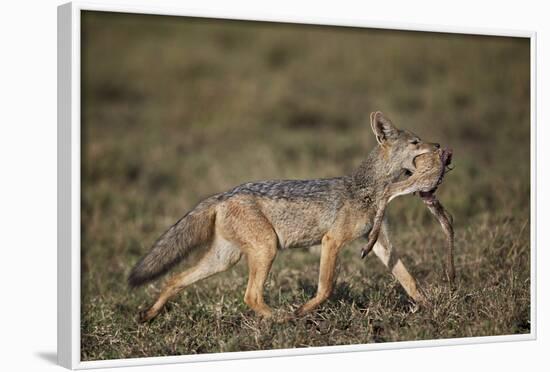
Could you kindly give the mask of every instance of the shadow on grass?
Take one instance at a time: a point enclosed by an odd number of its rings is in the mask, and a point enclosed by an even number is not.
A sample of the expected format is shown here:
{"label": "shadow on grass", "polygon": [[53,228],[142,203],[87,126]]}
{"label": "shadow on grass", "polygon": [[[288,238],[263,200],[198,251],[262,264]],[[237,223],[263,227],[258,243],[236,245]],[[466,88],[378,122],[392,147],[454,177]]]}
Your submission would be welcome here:
{"label": "shadow on grass", "polygon": [[[370,301],[368,296],[369,288],[362,291],[354,291],[348,283],[343,282],[337,284],[330,297],[330,301],[334,301],[336,302],[343,301],[347,303],[354,303],[360,307],[368,307]],[[317,283],[309,280],[301,279],[299,282],[299,287],[306,297],[309,298],[315,296],[317,288]]]}

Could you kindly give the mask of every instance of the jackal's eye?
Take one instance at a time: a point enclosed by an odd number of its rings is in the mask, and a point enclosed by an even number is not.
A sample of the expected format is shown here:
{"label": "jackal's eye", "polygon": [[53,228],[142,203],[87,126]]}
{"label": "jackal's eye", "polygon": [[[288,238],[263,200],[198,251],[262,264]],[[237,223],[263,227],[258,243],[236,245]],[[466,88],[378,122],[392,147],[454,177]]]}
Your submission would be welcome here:
{"label": "jackal's eye", "polygon": [[415,145],[419,144],[419,140],[417,139],[412,139],[414,140],[410,140],[409,143]]}

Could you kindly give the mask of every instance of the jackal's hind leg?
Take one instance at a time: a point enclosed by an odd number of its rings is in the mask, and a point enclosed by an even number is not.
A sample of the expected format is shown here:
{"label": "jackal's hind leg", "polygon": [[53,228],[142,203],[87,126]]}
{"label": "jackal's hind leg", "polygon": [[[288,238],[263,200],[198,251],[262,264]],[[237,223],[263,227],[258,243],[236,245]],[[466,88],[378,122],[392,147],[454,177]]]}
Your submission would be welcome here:
{"label": "jackal's hind leg", "polygon": [[144,322],[154,318],[160,311],[169,299],[186,287],[196,282],[228,269],[238,262],[241,256],[239,248],[222,239],[216,239],[209,250],[200,260],[196,265],[180,273],[175,275],[168,280],[154,304],[146,310],[139,312],[139,321]]}
{"label": "jackal's hind leg", "polygon": [[229,200],[225,205],[223,215],[219,222],[219,228],[228,239],[238,244],[241,250],[247,257],[249,272],[249,279],[244,298],[245,303],[259,315],[263,317],[272,317],[272,311],[264,301],[264,285],[278,250],[278,239],[272,225],[265,216],[253,198],[242,197]]}
{"label": "jackal's hind leg", "polygon": [[264,285],[276,255],[277,251],[276,241],[270,243],[258,244],[253,247],[253,249],[248,250],[247,255],[249,271],[249,278],[247,287],[244,298],[245,303],[257,314],[263,317],[268,318],[272,317],[272,311],[268,305],[264,302]]}
{"label": "jackal's hind leg", "polygon": [[390,242],[386,226],[384,222],[379,235],[378,240],[374,246],[373,250],[378,257],[382,262],[392,273],[402,286],[408,295],[416,302],[423,305],[428,305],[426,298],[418,288],[417,283],[413,276],[408,271],[399,257],[397,252]]}

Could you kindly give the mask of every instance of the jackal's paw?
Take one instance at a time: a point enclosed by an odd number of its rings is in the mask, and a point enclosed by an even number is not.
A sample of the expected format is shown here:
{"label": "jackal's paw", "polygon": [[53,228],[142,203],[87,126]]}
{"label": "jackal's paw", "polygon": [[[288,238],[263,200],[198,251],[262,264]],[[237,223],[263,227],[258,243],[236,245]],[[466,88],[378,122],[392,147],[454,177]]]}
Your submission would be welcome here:
{"label": "jackal's paw", "polygon": [[307,302],[306,304],[303,305],[296,310],[295,310],[293,314],[295,318],[303,317],[308,314],[312,312],[316,307],[317,306],[308,306]]}
{"label": "jackal's paw", "polygon": [[149,311],[147,310],[143,310],[138,313],[137,320],[140,323],[144,323],[149,321],[154,318],[154,315],[151,315]]}

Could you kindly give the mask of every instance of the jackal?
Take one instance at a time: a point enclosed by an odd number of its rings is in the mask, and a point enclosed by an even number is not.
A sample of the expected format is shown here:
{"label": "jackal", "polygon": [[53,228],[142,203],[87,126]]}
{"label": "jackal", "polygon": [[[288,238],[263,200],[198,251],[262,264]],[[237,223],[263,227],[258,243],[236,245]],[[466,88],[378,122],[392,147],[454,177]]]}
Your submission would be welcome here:
{"label": "jackal", "polygon": [[[311,312],[328,298],[333,288],[337,255],[345,244],[360,238],[365,238],[371,229],[377,208],[387,186],[396,181],[406,172],[415,172],[414,160],[417,156],[435,151],[440,144],[424,142],[415,134],[398,128],[380,112],[373,112],[370,117],[371,126],[378,144],[357,169],[348,175],[334,178],[305,180],[272,180],[245,183],[229,191],[214,195],[202,201],[159,237],[151,249],[133,268],[128,279],[130,286],[138,286],[161,276],[185,258],[190,251],[201,247],[206,251],[196,265],[172,277],[168,280],[154,304],[140,313],[139,320],[146,321],[156,316],[170,298],[193,283],[228,269],[238,262],[243,254],[248,258],[249,277],[243,301],[260,316],[271,317],[273,312],[264,301],[263,290],[265,282],[278,250],[297,247],[306,247],[322,244],[317,294],[295,312],[299,316]],[[418,289],[415,280],[406,269],[389,240],[386,228],[383,224],[373,251],[391,271],[411,298],[419,303],[426,299]]]}

